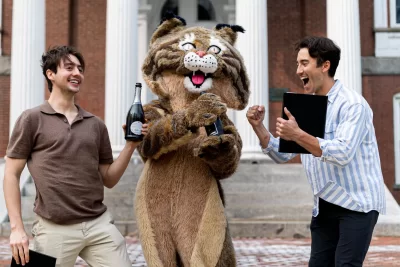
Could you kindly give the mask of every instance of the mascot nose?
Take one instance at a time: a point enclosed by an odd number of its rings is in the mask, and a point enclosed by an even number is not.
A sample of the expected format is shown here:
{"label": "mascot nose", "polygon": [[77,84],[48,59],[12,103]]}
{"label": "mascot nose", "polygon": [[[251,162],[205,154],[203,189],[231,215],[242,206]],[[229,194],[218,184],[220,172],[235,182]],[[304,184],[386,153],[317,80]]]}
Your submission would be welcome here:
{"label": "mascot nose", "polygon": [[206,52],[202,51],[197,51],[196,54],[200,57],[202,58],[205,54],[206,56]]}

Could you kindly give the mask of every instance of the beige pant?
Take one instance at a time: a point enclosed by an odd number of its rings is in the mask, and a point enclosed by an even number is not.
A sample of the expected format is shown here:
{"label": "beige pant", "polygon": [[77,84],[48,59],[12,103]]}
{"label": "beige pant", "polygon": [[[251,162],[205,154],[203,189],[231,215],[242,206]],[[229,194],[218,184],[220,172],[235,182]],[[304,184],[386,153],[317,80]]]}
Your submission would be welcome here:
{"label": "beige pant", "polygon": [[127,253],[125,240],[114,224],[110,213],[107,211],[99,217],[93,220],[81,223],[69,225],[61,225],[55,224],[50,221],[38,216],[35,221],[32,230],[32,234],[34,238],[31,249],[57,258],[57,267],[74,267],[78,255],[86,261],[89,266],[98,267],[130,267],[131,263]]}

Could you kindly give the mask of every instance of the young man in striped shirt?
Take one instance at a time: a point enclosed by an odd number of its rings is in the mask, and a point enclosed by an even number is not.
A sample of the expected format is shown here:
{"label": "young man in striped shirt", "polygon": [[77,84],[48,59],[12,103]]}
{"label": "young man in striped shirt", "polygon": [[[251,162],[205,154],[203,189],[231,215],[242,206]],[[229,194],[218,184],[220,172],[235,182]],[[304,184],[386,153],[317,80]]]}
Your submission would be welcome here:
{"label": "young man in striped shirt", "polygon": [[287,162],[297,154],[278,153],[279,138],[294,141],[312,154],[302,154],[301,159],[314,195],[314,206],[310,228],[312,238],[311,253],[309,266],[361,266],[368,250],[374,228],[380,213],[385,213],[385,203],[384,186],[377,143],[373,123],[373,116],[372,111],[365,99],[355,91],[349,89],[334,77],[340,58],[340,48],[330,39],[323,37],[308,37],[296,43],[297,61],[297,74],[303,82],[305,94],[328,95],[328,104],[324,139],[314,137],[301,130],[288,109],[284,108],[288,121],[278,117],[276,125],[276,138],[264,127],[263,123],[265,111],[264,107],[256,105],[249,108],[246,115],[260,141],[263,153],[269,155],[271,159],[278,163]]}

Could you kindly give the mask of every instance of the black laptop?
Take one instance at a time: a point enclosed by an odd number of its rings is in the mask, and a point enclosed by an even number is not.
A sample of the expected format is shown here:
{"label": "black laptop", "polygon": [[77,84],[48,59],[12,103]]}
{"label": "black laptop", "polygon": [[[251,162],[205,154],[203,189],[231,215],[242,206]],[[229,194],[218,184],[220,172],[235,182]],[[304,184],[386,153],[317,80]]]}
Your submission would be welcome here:
{"label": "black laptop", "polygon": [[[56,265],[56,258],[31,250],[29,250],[29,263],[24,264],[24,267],[55,267]],[[22,265],[16,263],[14,258],[12,258],[11,266],[9,267],[22,267]]]}
{"label": "black laptop", "polygon": [[[295,118],[299,126],[302,130],[315,137],[324,138],[327,108],[328,100],[328,96],[313,95],[287,92],[289,93],[284,93],[282,111],[282,118],[288,121],[288,118],[284,111],[285,106]],[[293,141],[288,141],[280,138],[279,147],[278,151],[286,153],[296,153],[309,154],[311,153]]]}

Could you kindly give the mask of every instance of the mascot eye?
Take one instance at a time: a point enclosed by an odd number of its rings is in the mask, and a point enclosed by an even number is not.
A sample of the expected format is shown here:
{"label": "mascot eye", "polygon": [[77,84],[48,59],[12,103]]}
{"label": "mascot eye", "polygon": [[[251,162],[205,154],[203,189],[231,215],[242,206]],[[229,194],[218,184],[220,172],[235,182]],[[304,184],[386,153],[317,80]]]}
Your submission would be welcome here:
{"label": "mascot eye", "polygon": [[182,47],[185,51],[188,51],[196,48],[196,46],[192,43],[188,43],[190,42],[183,44]]}
{"label": "mascot eye", "polygon": [[220,53],[221,52],[221,48],[217,47],[219,46],[213,45],[208,48],[208,52],[210,52],[216,54]]}

